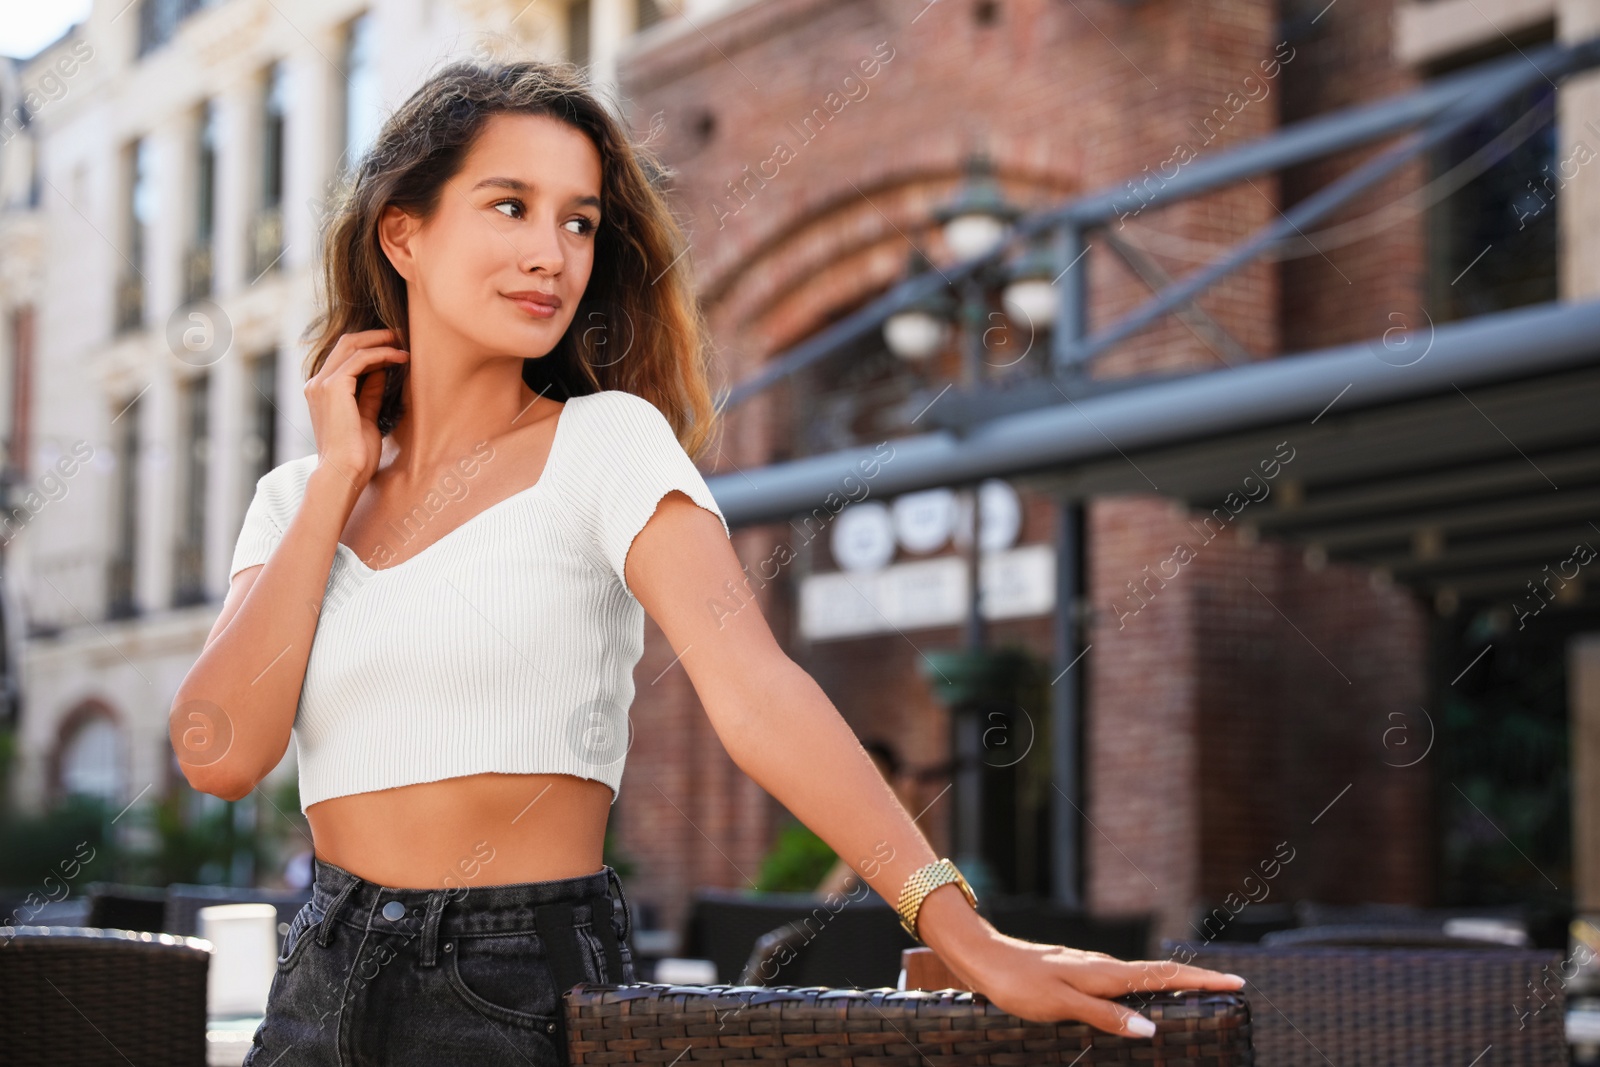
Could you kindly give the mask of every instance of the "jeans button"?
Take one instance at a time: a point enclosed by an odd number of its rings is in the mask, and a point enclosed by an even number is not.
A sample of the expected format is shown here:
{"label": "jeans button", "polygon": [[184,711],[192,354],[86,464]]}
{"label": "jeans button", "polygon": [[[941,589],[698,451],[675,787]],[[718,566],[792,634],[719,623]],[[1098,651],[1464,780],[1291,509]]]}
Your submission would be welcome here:
{"label": "jeans button", "polygon": [[404,905],[399,901],[393,900],[384,905],[382,912],[383,916],[391,921],[397,921],[405,916],[406,910]]}

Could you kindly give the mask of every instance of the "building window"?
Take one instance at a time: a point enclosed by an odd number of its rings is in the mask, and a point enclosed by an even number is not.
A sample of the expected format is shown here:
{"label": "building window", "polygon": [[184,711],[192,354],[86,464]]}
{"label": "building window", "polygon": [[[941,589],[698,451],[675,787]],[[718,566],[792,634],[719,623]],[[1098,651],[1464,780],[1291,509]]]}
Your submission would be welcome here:
{"label": "building window", "polygon": [[590,62],[590,0],[571,0],[567,8],[567,32],[568,58],[574,65],[585,66]]}
{"label": "building window", "polygon": [[61,791],[67,795],[86,795],[100,798],[111,804],[116,803],[123,793],[121,743],[116,725],[101,715],[87,719],[74,729],[63,745],[60,758]]}
{"label": "building window", "polygon": [[259,190],[259,205],[252,228],[250,277],[254,280],[267,271],[276,268],[283,251],[283,228],[282,205],[285,176],[284,146],[288,106],[287,70],[283,61],[270,65],[265,81],[262,112]]}
{"label": "building window", "polygon": [[1557,215],[1564,170],[1559,160],[1554,112],[1555,89],[1542,80],[1488,112],[1434,152],[1434,180],[1448,181],[1447,175],[1482,171],[1434,205],[1428,220],[1430,267],[1430,313],[1435,321],[1455,320],[1553,300],[1558,298]]}
{"label": "building window", "polygon": [[181,500],[175,558],[175,576],[172,603],[176,607],[205,602],[204,563],[205,526],[210,443],[208,430],[209,374],[199,373],[179,384],[179,439],[182,443],[180,496]]}
{"label": "building window", "polygon": [[129,617],[139,613],[135,599],[135,561],[137,554],[137,519],[139,508],[139,430],[142,402],[137,396],[113,418],[112,429],[115,436],[116,488],[113,512],[116,522],[113,555],[109,565],[107,615],[112,619]]}
{"label": "building window", "polygon": [[253,494],[255,482],[276,465],[276,436],[278,352],[274,349],[251,361],[249,372],[251,390],[247,402],[248,409],[246,434],[241,449],[245,472],[245,506]]}
{"label": "building window", "polygon": [[28,482],[31,465],[30,449],[33,376],[35,357],[35,338],[36,316],[33,304],[20,305],[12,314],[10,331],[12,359],[10,396],[11,404],[11,418],[7,433],[7,464],[10,468],[9,477],[19,484]]}
{"label": "building window", "polygon": [[374,139],[383,119],[378,74],[374,60],[373,35],[373,15],[367,11],[351,21],[346,36],[343,123],[343,144],[339,169],[346,172],[354,170]]}
{"label": "building window", "polygon": [[183,20],[201,9],[212,6],[221,0],[143,0],[139,7],[138,24],[137,55],[141,57],[152,51],[165,45],[174,35]]}
{"label": "building window", "polygon": [[116,306],[116,332],[138,329],[143,324],[144,282],[144,257],[148,242],[149,229],[154,220],[155,191],[151,177],[151,150],[148,138],[140,138],[125,150],[123,160],[124,188],[127,192],[124,210],[126,260],[119,278]]}
{"label": "building window", "polygon": [[636,0],[636,27],[638,31],[643,31],[661,21],[662,13],[658,0]]}
{"label": "building window", "polygon": [[208,100],[202,109],[197,146],[194,238],[186,257],[185,270],[185,294],[187,302],[209,297],[213,291],[212,254],[215,224],[217,149],[218,141],[218,103]]}

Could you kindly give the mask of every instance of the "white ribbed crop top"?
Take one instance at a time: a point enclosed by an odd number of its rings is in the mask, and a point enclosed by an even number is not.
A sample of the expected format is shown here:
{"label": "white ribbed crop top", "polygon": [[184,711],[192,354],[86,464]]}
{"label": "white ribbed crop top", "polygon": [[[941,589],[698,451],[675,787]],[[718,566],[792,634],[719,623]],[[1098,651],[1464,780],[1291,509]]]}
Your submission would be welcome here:
{"label": "white ribbed crop top", "polygon": [[[302,809],[327,798],[483,772],[565,773],[606,783],[616,798],[630,741],[628,715],[634,694],[633,670],[643,652],[644,610],[624,582],[624,562],[633,540],[666,494],[676,488],[726,523],[702,476],[652,402],[623,391],[609,390],[568,399],[558,418],[544,470],[535,484],[483,509],[471,481],[495,455],[488,441],[456,466],[371,555],[375,570],[342,542],[336,547],[294,721]],[[230,574],[266,561],[300,505],[316,453],[278,465],[259,479],[233,554]],[[430,522],[454,526],[437,541],[428,536]],[[418,536],[432,541],[413,555],[401,547]],[[451,512],[457,507],[476,512],[462,524]]]}

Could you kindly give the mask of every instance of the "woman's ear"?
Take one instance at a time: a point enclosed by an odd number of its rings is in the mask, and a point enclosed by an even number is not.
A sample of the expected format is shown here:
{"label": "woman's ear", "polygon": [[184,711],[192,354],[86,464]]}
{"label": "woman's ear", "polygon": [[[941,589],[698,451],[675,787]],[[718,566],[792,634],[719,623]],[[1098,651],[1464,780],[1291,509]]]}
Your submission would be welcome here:
{"label": "woman's ear", "polygon": [[389,204],[383,210],[378,221],[377,232],[381,249],[395,271],[408,282],[413,280],[411,270],[413,262],[411,240],[418,227],[418,219],[394,204]]}

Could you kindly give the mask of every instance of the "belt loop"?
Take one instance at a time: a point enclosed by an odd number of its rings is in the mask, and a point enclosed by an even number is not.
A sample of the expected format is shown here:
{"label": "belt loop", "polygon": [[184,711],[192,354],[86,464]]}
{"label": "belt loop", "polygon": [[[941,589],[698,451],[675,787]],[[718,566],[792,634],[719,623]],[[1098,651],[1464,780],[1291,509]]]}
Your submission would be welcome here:
{"label": "belt loop", "polygon": [[631,941],[632,926],[631,921],[631,908],[624,892],[620,877],[614,868],[608,864],[605,868],[610,885],[615,887],[616,900],[620,904],[624,920],[624,927],[623,938]]}
{"label": "belt loop", "polygon": [[606,974],[603,980],[604,984],[622,985],[622,963],[616,931],[613,925],[614,902],[609,896],[599,895],[591,898],[592,919],[591,925],[601,943],[605,956]]}
{"label": "belt loop", "polygon": [[325,947],[330,943],[334,928],[334,919],[354,890],[358,888],[362,881],[360,877],[352,874],[335,897],[326,914],[320,922],[317,934],[318,944]]}
{"label": "belt loop", "polygon": [[437,891],[429,894],[427,910],[423,922],[419,965],[423,967],[435,967],[437,956],[438,932],[442,917],[442,913],[448,896],[447,891]]}

